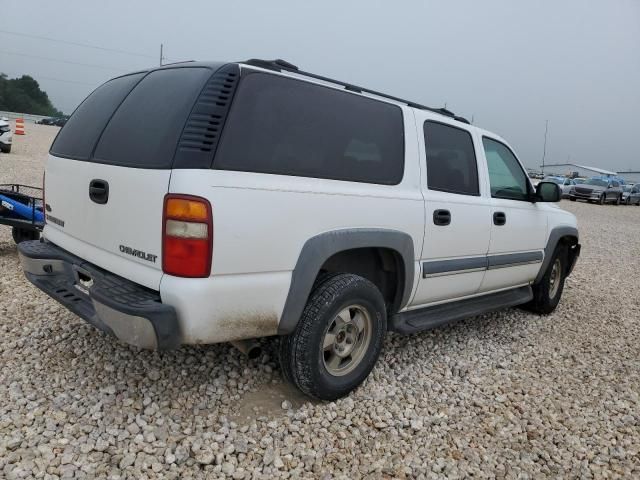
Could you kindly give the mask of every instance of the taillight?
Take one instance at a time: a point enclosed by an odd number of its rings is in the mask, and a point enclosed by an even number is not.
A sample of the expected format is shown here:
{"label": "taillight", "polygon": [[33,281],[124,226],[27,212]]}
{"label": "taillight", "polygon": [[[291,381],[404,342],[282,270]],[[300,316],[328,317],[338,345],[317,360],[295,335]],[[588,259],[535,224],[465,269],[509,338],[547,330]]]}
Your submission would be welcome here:
{"label": "taillight", "polygon": [[46,209],[45,190],[45,186],[46,172],[47,171],[43,172],[42,189],[42,203],[43,223],[47,224],[46,223]]}
{"label": "taillight", "polygon": [[163,271],[171,275],[185,277],[209,277],[211,269],[213,236],[212,211],[210,203],[205,198],[185,195],[169,194],[165,196],[163,215],[163,237],[162,260]]}

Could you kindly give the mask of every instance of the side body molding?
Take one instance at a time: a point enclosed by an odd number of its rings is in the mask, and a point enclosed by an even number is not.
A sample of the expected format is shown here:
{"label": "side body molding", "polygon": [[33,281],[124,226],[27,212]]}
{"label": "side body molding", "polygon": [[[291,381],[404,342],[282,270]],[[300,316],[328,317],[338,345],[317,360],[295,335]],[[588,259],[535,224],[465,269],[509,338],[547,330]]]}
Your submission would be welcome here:
{"label": "side body molding", "polygon": [[408,304],[413,288],[415,259],[412,237],[406,233],[394,230],[382,229],[348,229],[332,231],[320,234],[307,240],[302,249],[292,275],[292,280],[278,328],[278,334],[289,334],[295,329],[321,267],[330,257],[342,251],[360,248],[386,248],[396,251],[403,260],[403,271],[404,282],[401,302],[399,308],[401,309]]}
{"label": "side body molding", "polygon": [[560,226],[552,229],[549,236],[544,252],[544,258],[539,272],[534,281],[535,284],[541,281],[550,263],[554,251],[561,238],[566,237],[574,237],[578,243],[579,237],[578,231],[575,227],[567,226]]}

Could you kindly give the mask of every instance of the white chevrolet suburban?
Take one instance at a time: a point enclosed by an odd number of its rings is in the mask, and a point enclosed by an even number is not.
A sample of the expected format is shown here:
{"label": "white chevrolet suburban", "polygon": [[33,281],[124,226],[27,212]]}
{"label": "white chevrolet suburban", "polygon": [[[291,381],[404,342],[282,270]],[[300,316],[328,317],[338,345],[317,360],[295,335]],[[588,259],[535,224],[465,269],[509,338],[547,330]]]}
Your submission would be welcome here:
{"label": "white chevrolet suburban", "polygon": [[386,332],[413,333],[496,309],[520,305],[544,315],[554,310],[580,251],[575,217],[551,203],[561,199],[557,184],[542,181],[535,189],[507,142],[444,109],[435,109],[303,71],[284,61],[251,60],[237,63],[182,63],[118,77],[97,88],[77,109],[52,144],[45,175],[46,224],[42,240],[20,243],[19,252],[25,274],[32,283],[94,326],[136,347],[165,349],[187,344],[230,342],[280,335],[280,362],[285,376],[306,394],[322,399],[335,399],[348,393],[366,378],[380,354]]}

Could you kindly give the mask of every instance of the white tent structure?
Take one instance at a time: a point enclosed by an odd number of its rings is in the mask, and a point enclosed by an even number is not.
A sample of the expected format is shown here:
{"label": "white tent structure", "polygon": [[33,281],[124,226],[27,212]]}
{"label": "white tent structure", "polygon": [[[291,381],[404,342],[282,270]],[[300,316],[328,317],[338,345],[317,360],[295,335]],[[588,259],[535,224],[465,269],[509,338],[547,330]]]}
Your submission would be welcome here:
{"label": "white tent structure", "polygon": [[611,171],[599,168],[570,163],[563,163],[561,164],[549,164],[541,165],[542,168],[563,167],[573,167],[577,168],[581,170],[585,170],[596,173],[601,175],[610,176],[617,176],[619,172]]}

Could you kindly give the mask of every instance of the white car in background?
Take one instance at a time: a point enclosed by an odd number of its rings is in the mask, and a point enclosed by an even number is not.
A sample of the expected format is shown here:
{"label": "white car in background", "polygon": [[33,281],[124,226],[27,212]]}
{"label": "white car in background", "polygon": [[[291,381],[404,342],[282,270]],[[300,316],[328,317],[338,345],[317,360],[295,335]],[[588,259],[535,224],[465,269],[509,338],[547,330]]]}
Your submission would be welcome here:
{"label": "white car in background", "polygon": [[13,134],[7,118],[3,117],[0,120],[0,151],[3,153],[10,153],[12,144],[12,138]]}
{"label": "white car in background", "polygon": [[576,185],[575,181],[567,177],[557,176],[548,176],[542,180],[548,182],[553,182],[559,185],[562,192],[562,198],[569,198],[569,193],[572,187]]}

